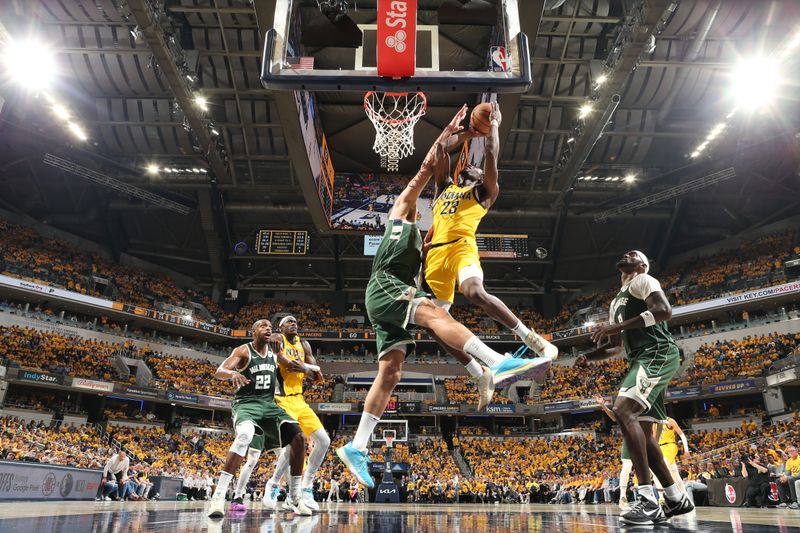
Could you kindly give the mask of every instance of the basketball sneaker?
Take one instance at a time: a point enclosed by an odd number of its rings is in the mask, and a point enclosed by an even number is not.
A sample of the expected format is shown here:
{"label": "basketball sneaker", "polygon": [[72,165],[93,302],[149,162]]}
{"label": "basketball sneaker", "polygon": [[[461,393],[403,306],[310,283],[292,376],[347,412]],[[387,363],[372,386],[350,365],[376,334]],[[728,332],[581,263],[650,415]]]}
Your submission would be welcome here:
{"label": "basketball sneaker", "polygon": [[483,370],[483,374],[478,378],[472,378],[476,384],[480,395],[477,411],[483,411],[491,402],[495,390],[494,375],[490,369],[482,366]]}
{"label": "basketball sneaker", "polygon": [[352,442],[348,442],[345,446],[341,447],[336,450],[337,455],[355,477],[359,483],[369,488],[374,488],[374,481],[369,473],[368,465],[371,461],[367,453],[359,450],[354,447]]}
{"label": "basketball sneaker", "polygon": [[208,517],[216,519],[217,518],[223,518],[225,513],[225,500],[223,495],[216,497],[212,497],[209,507],[208,512]]}
{"label": "basketball sneaker", "polygon": [[640,495],[638,500],[632,505],[628,511],[624,512],[620,515],[620,522],[632,525],[646,525],[663,523],[668,519],[660,505]]}
{"label": "basketball sneaker", "polygon": [[510,355],[489,370],[494,374],[494,382],[495,388],[505,388],[519,381],[529,379],[533,379],[539,382],[543,381],[551,365],[551,359],[546,357],[540,357],[529,359],[519,358],[515,358]]}
{"label": "basketball sneaker", "polygon": [[662,507],[667,518],[672,518],[670,517],[691,513],[695,508],[694,506],[686,495],[683,493],[680,500],[676,502],[671,501],[669,498],[665,498],[665,501]]}
{"label": "basketball sneaker", "polygon": [[278,485],[268,483],[265,489],[264,495],[262,500],[264,507],[271,510],[276,508],[280,491],[280,486]]}
{"label": "basketball sneaker", "polygon": [[558,348],[546,340],[534,331],[531,331],[522,342],[535,352],[540,357],[545,357],[555,361],[558,356]]}
{"label": "basketball sneaker", "polygon": [[238,497],[234,498],[229,507],[229,512],[237,512],[246,511],[247,507],[244,503],[242,495]]}
{"label": "basketball sneaker", "polygon": [[294,513],[301,516],[311,516],[313,512],[309,508],[303,501],[302,497],[295,501],[291,497],[287,497],[283,505],[283,509]]}
{"label": "basketball sneaker", "polygon": [[302,500],[307,507],[313,511],[319,511],[319,504],[315,501],[314,497],[313,488],[309,487],[302,490]]}

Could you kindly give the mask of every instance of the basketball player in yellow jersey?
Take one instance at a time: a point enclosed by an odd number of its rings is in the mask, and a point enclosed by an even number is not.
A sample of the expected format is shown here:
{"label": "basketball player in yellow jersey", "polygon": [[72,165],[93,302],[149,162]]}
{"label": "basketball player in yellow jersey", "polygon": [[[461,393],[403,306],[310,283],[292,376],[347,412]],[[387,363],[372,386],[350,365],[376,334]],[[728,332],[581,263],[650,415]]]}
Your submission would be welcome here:
{"label": "basketball player in yellow jersey", "polygon": [[[309,343],[299,337],[297,319],[292,316],[285,316],[278,324],[283,337],[283,345],[284,354],[289,361],[289,365],[279,364],[279,379],[282,383],[282,395],[276,395],[275,402],[300,424],[301,429],[308,439],[313,442],[313,448],[309,456],[301,485],[303,501],[311,510],[318,511],[320,507],[313,497],[313,485],[314,477],[321,465],[331,441],[320,420],[303,398],[303,383],[307,372],[313,375],[317,382],[322,382],[324,378],[315,360]],[[280,491],[280,481],[288,468],[288,456],[284,450],[276,463],[275,470],[266,487],[263,501],[266,507],[274,508],[277,504],[277,497]]]}
{"label": "basketball player in yellow jersey", "polygon": [[662,426],[662,430],[659,439],[659,444],[666,463],[676,483],[682,492],[686,493],[685,487],[679,473],[676,463],[678,452],[678,447],[676,439],[676,435],[680,438],[683,446],[684,459],[689,456],[688,442],[684,433],[676,421],[672,418],[668,417],[666,422]]}
{"label": "basketball player in yellow jersey", "polygon": [[[434,176],[436,183],[436,199],[433,209],[434,222],[426,237],[426,243],[430,243],[427,253],[424,272],[425,278],[435,297],[434,303],[448,311],[453,302],[455,283],[468,301],[480,307],[491,317],[518,335],[526,345],[538,355],[555,359],[558,354],[557,348],[521,322],[517,316],[498,298],[486,292],[475,236],[481,220],[495,202],[499,194],[497,161],[499,150],[498,128],[501,117],[497,104],[493,102],[490,116],[491,130],[486,139],[484,166],[483,170],[469,164],[460,171],[458,185],[449,174],[449,164],[446,172]],[[464,139],[480,135],[471,128],[465,132],[450,137],[445,142],[446,148],[451,149],[461,144]]]}

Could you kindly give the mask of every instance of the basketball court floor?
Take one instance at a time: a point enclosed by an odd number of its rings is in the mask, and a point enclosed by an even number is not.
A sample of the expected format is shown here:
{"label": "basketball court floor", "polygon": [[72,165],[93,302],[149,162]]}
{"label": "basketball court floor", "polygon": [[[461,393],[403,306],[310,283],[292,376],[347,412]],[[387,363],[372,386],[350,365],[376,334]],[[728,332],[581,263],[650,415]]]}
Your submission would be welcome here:
{"label": "basketball court floor", "polygon": [[0,531],[33,533],[48,532],[170,532],[174,533],[227,532],[235,533],[332,532],[489,532],[512,531],[604,532],[623,531],[773,532],[800,532],[800,511],[784,509],[757,509],[703,508],[688,516],[672,518],[672,523],[658,526],[620,528],[618,522],[618,507],[610,505],[473,505],[353,504],[341,503],[321,504],[322,510],[313,516],[298,518],[289,513],[262,511],[260,503],[241,515],[228,515],[225,520],[209,520],[205,515],[205,502],[154,502],[141,504],[134,502],[71,502],[55,503],[26,502],[0,504]]}

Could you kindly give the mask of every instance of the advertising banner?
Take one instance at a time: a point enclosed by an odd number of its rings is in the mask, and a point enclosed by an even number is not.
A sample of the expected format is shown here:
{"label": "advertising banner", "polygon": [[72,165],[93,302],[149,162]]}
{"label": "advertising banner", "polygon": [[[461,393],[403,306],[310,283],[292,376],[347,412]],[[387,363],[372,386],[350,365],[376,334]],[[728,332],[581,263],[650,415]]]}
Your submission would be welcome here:
{"label": "advertising banner", "polygon": [[123,395],[132,395],[150,398],[157,398],[159,391],[158,389],[120,384],[116,384],[114,388],[114,392]]}
{"label": "advertising banner", "polygon": [[352,404],[348,403],[319,403],[317,407],[317,412],[350,412],[352,409]]}
{"label": "advertising banner", "polygon": [[432,413],[459,413],[461,408],[457,405],[429,405],[428,411]]}
{"label": "advertising banner", "polygon": [[20,370],[18,373],[18,379],[53,384],[63,384],[64,380],[64,376],[24,370]]}
{"label": "advertising banner", "polygon": [[775,286],[749,291],[744,293],[705,301],[677,307],[673,309],[673,316],[678,316],[699,311],[707,310],[747,301],[752,301],[790,294],[800,292],[800,282],[793,282]]}
{"label": "advertising banner", "polygon": [[208,406],[213,407],[230,409],[232,406],[232,400],[230,399],[216,397],[204,396],[201,399],[201,403]]}
{"label": "advertising banner", "polygon": [[409,401],[400,401],[398,405],[398,413],[421,413],[421,402]]}
{"label": "advertising banner", "polygon": [[503,413],[501,414],[516,413],[515,404],[489,404],[486,409],[487,413]]}
{"label": "advertising banner", "polygon": [[671,399],[686,398],[701,395],[701,386],[691,386],[689,387],[684,387],[680,388],[668,389],[666,396],[667,399]]}
{"label": "advertising banner", "polygon": [[0,284],[32,291],[56,297],[80,302],[106,308],[112,308],[113,304],[112,301],[85,295],[55,287],[50,286],[2,275],[0,275]]}
{"label": "advertising banner", "polygon": [[72,382],[72,386],[76,388],[91,390],[101,392],[109,392],[113,391],[114,387],[113,383],[104,382],[82,378],[73,378]]}
{"label": "advertising banner", "polygon": [[178,391],[169,390],[166,394],[166,399],[172,401],[179,401],[193,403],[199,403],[199,396],[195,394],[191,394]]}
{"label": "advertising banner", "polygon": [[544,405],[544,413],[550,412],[563,411],[571,409],[576,405],[576,401],[564,401],[560,402],[550,403]]}
{"label": "advertising banner", "polygon": [[712,385],[706,389],[709,394],[719,394],[743,391],[752,389],[756,387],[756,381],[752,379],[734,381]]}
{"label": "advertising banner", "polygon": [[0,500],[24,500],[28,501],[47,500],[94,500],[102,477],[102,471],[25,462],[0,461]]}

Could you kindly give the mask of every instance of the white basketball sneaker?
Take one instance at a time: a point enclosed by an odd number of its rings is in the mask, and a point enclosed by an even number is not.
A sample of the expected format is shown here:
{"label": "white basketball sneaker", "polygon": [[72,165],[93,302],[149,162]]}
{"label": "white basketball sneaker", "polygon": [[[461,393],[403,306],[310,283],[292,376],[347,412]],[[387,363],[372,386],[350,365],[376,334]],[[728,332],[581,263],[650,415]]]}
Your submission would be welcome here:
{"label": "white basketball sneaker", "polygon": [[274,510],[277,505],[277,499],[280,493],[280,486],[268,483],[265,489],[264,495],[262,499],[263,504],[266,509]]}
{"label": "white basketball sneaker", "polygon": [[523,340],[524,344],[534,351],[539,357],[546,357],[554,361],[558,356],[558,348],[546,340],[534,331],[531,331]]}
{"label": "white basketball sneaker", "polygon": [[318,503],[315,500],[313,494],[313,488],[309,487],[302,490],[302,501],[307,507],[313,511],[319,511],[320,508]]}
{"label": "white basketball sneaker", "polygon": [[488,367],[483,367],[483,374],[477,379],[473,378],[477,386],[480,397],[478,407],[478,411],[483,411],[491,402],[495,391],[494,374]]}

